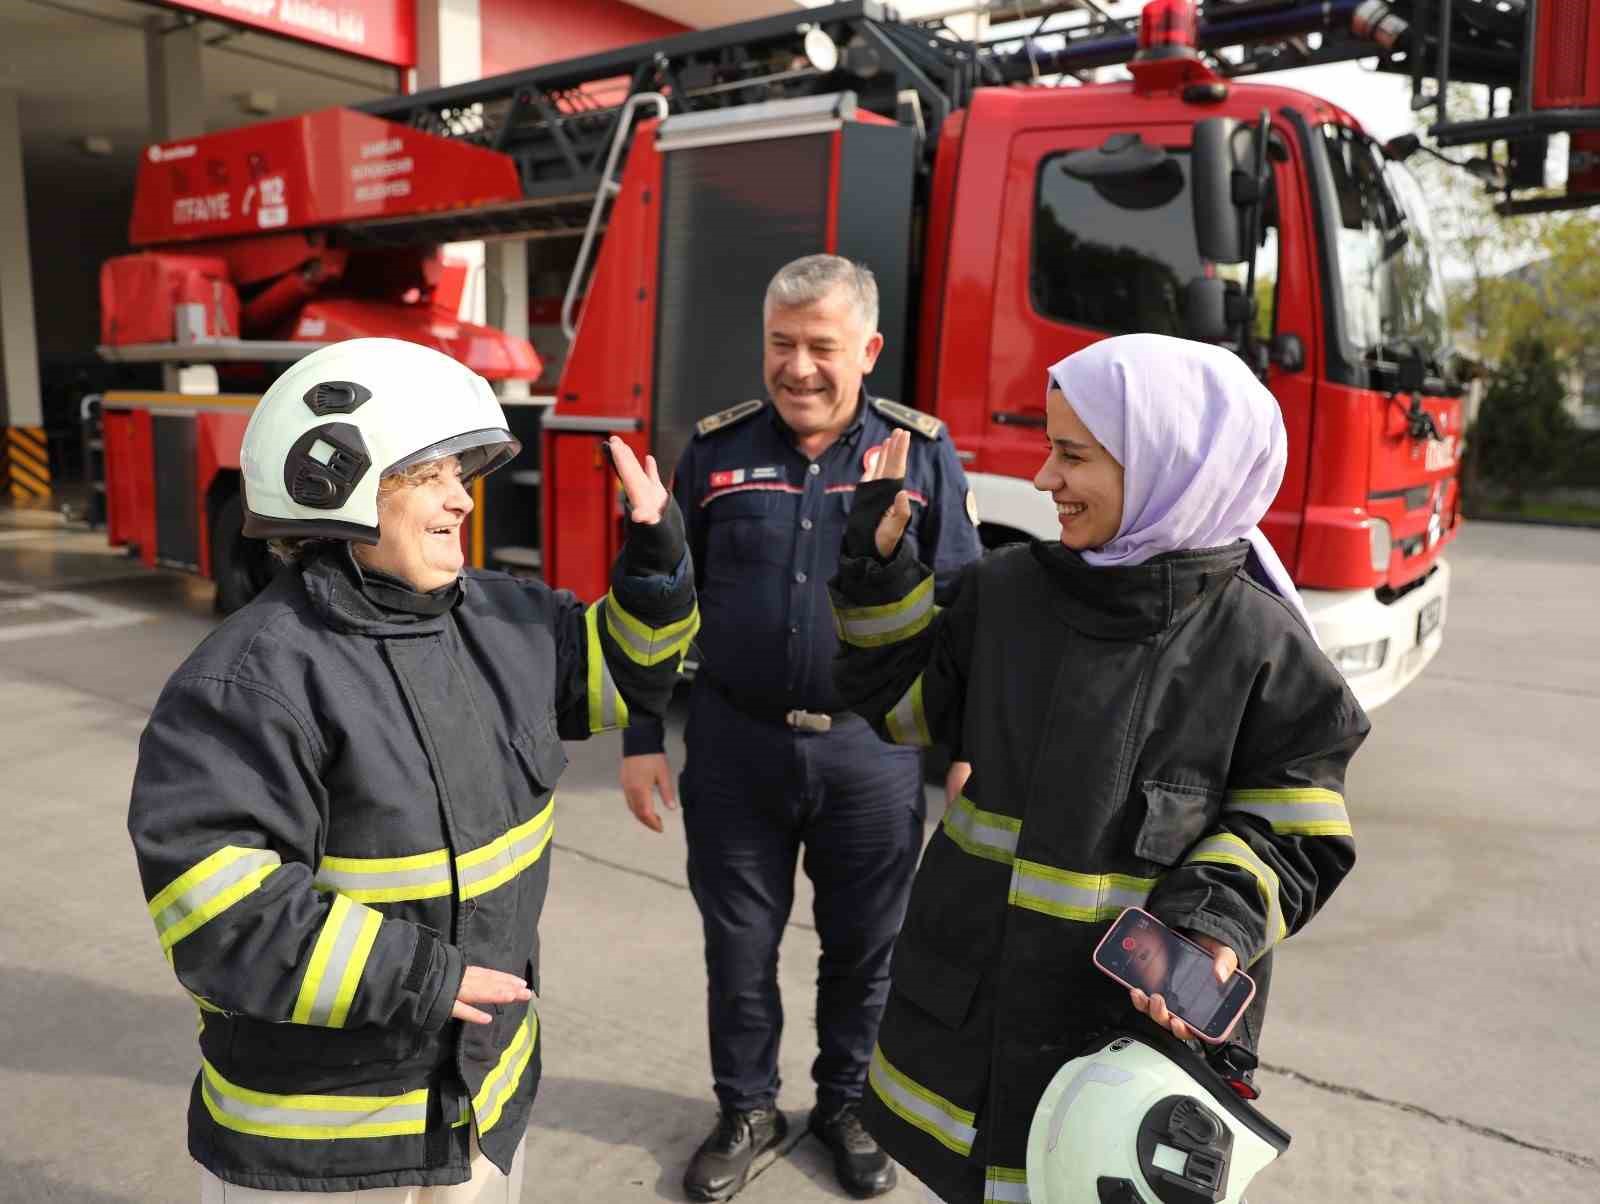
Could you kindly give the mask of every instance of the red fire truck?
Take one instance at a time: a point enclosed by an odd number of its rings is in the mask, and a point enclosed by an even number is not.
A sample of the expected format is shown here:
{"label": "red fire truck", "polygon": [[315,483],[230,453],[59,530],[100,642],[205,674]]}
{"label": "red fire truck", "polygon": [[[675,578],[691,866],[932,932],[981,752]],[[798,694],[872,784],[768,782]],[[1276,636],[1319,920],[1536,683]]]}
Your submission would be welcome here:
{"label": "red fire truck", "polygon": [[[936,25],[894,21],[878,4],[857,0],[280,124],[292,129],[263,165],[263,127],[151,148],[134,238],[189,262],[177,304],[237,288],[259,339],[230,342],[226,303],[220,325],[188,318],[223,353],[159,345],[140,354],[193,362],[233,357],[238,394],[108,392],[103,401],[111,539],[218,578],[228,604],[247,597],[261,572],[260,553],[237,532],[237,447],[245,409],[271,372],[260,332],[277,336],[270,350],[287,357],[329,337],[420,329],[441,318],[431,246],[456,239],[513,235],[545,222],[587,222],[567,301],[571,340],[554,407],[512,411],[539,463],[481,483],[472,539],[474,562],[540,566],[551,583],[595,596],[621,538],[618,496],[598,454],[598,436],[617,432],[670,468],[695,422],[760,388],[760,296],[770,274],[788,259],[822,249],[866,261],[878,275],[887,348],[870,383],[945,420],[975,488],[988,544],[1050,534],[1054,515],[1029,483],[1041,454],[1045,365],[1094,339],[1125,331],[1160,331],[1233,345],[1280,398],[1292,452],[1281,492],[1263,525],[1309,603],[1323,645],[1370,707],[1404,687],[1436,653],[1449,596],[1444,548],[1458,530],[1459,385],[1424,201],[1401,162],[1415,138],[1381,146],[1351,116],[1313,96],[1239,78],[1308,63],[1372,57],[1411,76],[1422,103],[1466,81],[1512,101],[1497,117],[1453,122],[1442,110],[1429,135],[1438,146],[1505,144],[1474,165],[1500,189],[1505,213],[1600,203],[1600,19],[1585,0],[1270,0],[1210,5],[1200,21],[1187,0],[1152,0],[1136,30],[1095,16],[1063,27],[975,45]],[[469,364],[503,376],[537,371],[530,348],[462,327]],[[1565,191],[1544,188],[1550,135],[1565,132],[1573,147]],[[1072,84],[1070,73],[1126,61],[1132,82]],[[254,184],[255,222],[276,173],[271,231],[249,226],[251,205],[229,187]],[[179,189],[164,170],[181,153],[197,177]]]}

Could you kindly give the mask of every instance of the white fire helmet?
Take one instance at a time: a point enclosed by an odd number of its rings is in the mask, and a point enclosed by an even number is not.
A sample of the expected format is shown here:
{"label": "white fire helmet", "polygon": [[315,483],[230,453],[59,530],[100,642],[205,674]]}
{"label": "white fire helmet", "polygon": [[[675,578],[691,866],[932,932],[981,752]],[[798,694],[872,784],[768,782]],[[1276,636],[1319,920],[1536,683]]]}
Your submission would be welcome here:
{"label": "white fire helmet", "polygon": [[1046,1088],[1032,1119],[1027,1150],[1027,1198],[1034,1204],[1238,1204],[1253,1177],[1288,1147],[1290,1136],[1240,1098],[1204,1060],[1180,1042],[1122,1032],[1095,1044],[1089,1052],[1065,1064]]}
{"label": "white fire helmet", "polygon": [[304,536],[378,543],[378,482],[386,475],[441,456],[459,455],[464,479],[482,476],[510,460],[521,449],[491,388],[484,379],[444,353],[411,342],[386,338],[361,338],[336,343],[305,356],[278,378],[260,399],[246,428],[241,453],[246,536],[264,538]]}

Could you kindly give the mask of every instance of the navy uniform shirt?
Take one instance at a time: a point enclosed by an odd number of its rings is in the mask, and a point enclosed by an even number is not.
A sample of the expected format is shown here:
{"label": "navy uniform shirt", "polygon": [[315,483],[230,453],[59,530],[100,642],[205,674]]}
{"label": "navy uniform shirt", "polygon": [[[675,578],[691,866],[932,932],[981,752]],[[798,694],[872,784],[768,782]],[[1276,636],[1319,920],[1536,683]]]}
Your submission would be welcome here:
{"label": "navy uniform shirt", "polygon": [[[769,402],[749,402],[700,423],[675,472],[673,490],[687,524],[702,618],[699,670],[736,705],[755,713],[781,714],[792,708],[831,713],[845,709],[833,686],[832,664],[838,644],[826,585],[837,569],[844,527],[868,452],[881,448],[899,426],[913,430],[906,482],[914,513],[905,537],[918,559],[934,570],[939,597],[952,587],[961,569],[980,555],[974,504],[965,474],[943,424],[908,408],[872,399],[864,393],[851,426],[813,463],[796,448],[793,434]],[[638,720],[623,733],[627,756],[662,751],[661,724]]]}

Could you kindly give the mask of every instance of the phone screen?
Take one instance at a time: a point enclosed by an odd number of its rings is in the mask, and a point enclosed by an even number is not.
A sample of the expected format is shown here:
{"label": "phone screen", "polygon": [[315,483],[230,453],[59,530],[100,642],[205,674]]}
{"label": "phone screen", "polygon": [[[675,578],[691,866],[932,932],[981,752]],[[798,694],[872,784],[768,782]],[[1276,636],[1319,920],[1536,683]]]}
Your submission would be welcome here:
{"label": "phone screen", "polygon": [[1226,983],[1219,983],[1214,973],[1212,956],[1200,947],[1182,937],[1145,912],[1130,908],[1119,917],[1094,953],[1094,962],[1111,976],[1150,995],[1162,995],[1167,1007],[1209,1040],[1221,1040],[1253,994],[1254,985],[1247,975],[1237,971]]}

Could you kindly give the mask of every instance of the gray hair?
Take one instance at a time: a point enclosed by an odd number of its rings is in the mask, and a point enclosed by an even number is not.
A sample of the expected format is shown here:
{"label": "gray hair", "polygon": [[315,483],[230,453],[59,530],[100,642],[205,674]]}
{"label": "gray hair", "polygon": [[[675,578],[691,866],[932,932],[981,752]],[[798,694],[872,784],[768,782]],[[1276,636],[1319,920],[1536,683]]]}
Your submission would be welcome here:
{"label": "gray hair", "polygon": [[769,312],[775,307],[791,308],[815,304],[837,288],[843,287],[850,296],[864,332],[870,334],[877,330],[879,315],[879,296],[877,283],[871,269],[845,258],[829,254],[813,254],[794,260],[780,269],[769,283],[764,300],[764,311]]}

